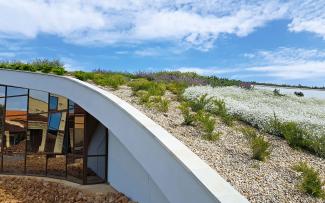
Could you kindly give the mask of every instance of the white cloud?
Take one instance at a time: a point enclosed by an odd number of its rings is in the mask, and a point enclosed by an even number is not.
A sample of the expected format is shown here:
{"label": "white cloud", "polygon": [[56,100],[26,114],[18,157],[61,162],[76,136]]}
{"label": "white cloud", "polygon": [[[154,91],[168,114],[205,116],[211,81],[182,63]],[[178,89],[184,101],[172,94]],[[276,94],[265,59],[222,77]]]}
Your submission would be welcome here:
{"label": "white cloud", "polygon": [[253,60],[259,60],[257,66],[246,68],[246,71],[253,72],[263,73],[264,76],[269,76],[277,78],[289,80],[308,79],[325,78],[325,50],[310,49],[292,48],[283,47],[273,51],[260,51],[254,54]]}
{"label": "white cloud", "polygon": [[233,34],[239,36],[245,36],[264,24],[269,21],[280,18],[283,16],[287,9],[286,5],[280,4],[276,1],[267,1],[246,3],[246,1],[236,1],[206,0],[202,1],[178,0],[174,1],[168,0],[157,0],[148,2],[144,0],[133,1],[129,0],[90,1],[84,0],[25,0],[27,1],[14,0],[8,1],[4,0],[0,0],[0,36],[8,38],[34,38],[41,33],[46,33],[56,35],[61,37],[68,42],[83,44],[93,44],[100,45],[129,42],[136,43],[151,40],[166,40],[181,43],[189,44],[202,50],[206,50],[211,48],[215,40],[222,34]]}
{"label": "white cloud", "polygon": [[140,0],[135,1],[131,0],[41,0],[0,0],[0,38],[34,38],[43,33],[56,35],[71,43],[100,45],[130,43],[139,43],[152,40],[169,41],[179,44],[186,44],[204,51],[209,50],[220,36],[226,34],[232,34],[240,37],[248,35],[258,28],[273,20],[286,18],[291,21],[288,27],[290,31],[296,32],[307,31],[315,33],[325,38],[325,0],[298,0],[287,2],[280,0],[227,0],[154,0],[150,1]]}
{"label": "white cloud", "polygon": [[323,0],[301,0],[297,1],[293,1],[292,4],[289,15],[292,19],[292,21],[288,26],[290,31],[297,32],[306,31],[310,32],[315,33],[324,38],[325,40],[325,1]]}
{"label": "white cloud", "polygon": [[98,12],[95,8],[83,5],[82,1],[73,0],[71,1],[51,1],[29,0],[24,1],[16,0],[7,1],[5,0],[1,0],[0,3],[1,12],[0,16],[0,32],[4,34],[9,38],[16,37],[21,37],[34,38],[40,33],[48,33],[63,36],[67,36],[75,32],[84,32],[89,29],[97,29],[105,27],[107,24],[102,13]]}
{"label": "white cloud", "polygon": [[134,54],[137,56],[145,57],[148,56],[157,56],[161,55],[161,51],[160,48],[148,48],[146,49],[138,50],[134,51]]}
{"label": "white cloud", "polygon": [[16,56],[17,55],[13,52],[0,52],[0,59],[5,58],[12,58]]}
{"label": "white cloud", "polygon": [[197,67],[178,67],[180,68],[172,69],[167,69],[170,71],[190,72],[193,72],[197,73],[201,75],[215,75],[231,73],[237,72],[241,71],[241,69],[235,68],[227,68],[209,67],[205,68]]}
{"label": "white cloud", "polygon": [[85,70],[83,71],[87,70],[88,67],[89,69],[89,64],[86,64],[86,67],[84,66],[85,64],[81,64],[80,62],[72,58],[68,57],[60,57],[60,61],[62,61],[66,70],[69,71],[74,71]]}

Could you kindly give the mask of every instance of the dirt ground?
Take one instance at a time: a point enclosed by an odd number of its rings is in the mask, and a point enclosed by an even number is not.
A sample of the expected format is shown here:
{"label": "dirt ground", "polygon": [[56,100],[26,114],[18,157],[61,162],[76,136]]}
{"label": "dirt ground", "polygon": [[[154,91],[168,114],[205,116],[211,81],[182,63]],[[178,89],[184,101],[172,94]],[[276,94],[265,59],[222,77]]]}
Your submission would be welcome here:
{"label": "dirt ground", "polygon": [[61,183],[46,181],[38,179],[31,177],[22,177],[6,176],[2,176],[0,179],[0,203],[135,203],[129,200],[126,196],[118,192],[109,192],[106,194],[94,192],[87,192],[65,185]]}

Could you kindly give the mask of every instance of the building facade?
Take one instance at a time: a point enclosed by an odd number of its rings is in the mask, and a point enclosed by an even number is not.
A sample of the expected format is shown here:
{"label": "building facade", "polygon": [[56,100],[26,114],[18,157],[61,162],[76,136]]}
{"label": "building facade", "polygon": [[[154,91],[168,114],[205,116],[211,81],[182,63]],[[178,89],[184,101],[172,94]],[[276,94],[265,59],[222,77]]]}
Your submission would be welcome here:
{"label": "building facade", "polygon": [[21,174],[62,178],[82,184],[90,184],[102,182],[106,182],[133,200],[143,203],[182,203],[249,202],[216,172],[178,140],[164,129],[132,106],[109,92],[88,83],[69,77],[5,70],[0,69],[0,130],[1,168],[0,173]]}
{"label": "building facade", "polygon": [[1,159],[0,166],[0,173],[46,176],[65,179],[82,184],[87,184],[102,183],[107,181],[107,142],[108,130],[97,119],[92,116],[77,104],[63,96],[47,92],[19,87],[0,85],[0,155]]}

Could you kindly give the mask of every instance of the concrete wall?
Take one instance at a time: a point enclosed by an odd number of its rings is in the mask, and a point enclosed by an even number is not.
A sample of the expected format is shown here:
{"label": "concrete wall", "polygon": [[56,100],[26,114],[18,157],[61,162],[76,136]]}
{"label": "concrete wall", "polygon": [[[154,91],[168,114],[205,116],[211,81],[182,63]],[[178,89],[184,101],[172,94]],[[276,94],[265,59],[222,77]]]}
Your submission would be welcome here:
{"label": "concrete wall", "polygon": [[109,140],[109,146],[108,148],[109,152],[108,175],[108,179],[111,185],[119,191],[128,191],[128,196],[132,199],[134,199],[142,203],[164,203],[169,202],[152,180],[150,176],[146,173],[145,169],[141,166],[127,149],[122,145],[114,134],[110,131]]}
{"label": "concrete wall", "polygon": [[[152,201],[156,199],[163,202],[180,203],[190,203],[235,202],[249,202],[241,195],[214,170],[209,167],[205,162],[200,159],[177,139],[146,116],[126,102],[122,100],[110,93],[90,84],[72,78],[32,73],[28,73],[16,71],[0,70],[0,84],[3,84],[47,91],[67,97],[77,103],[83,108],[94,116],[114,134],[113,142],[118,141],[114,149],[109,149],[113,155],[109,159],[109,166],[112,161],[110,178],[112,184],[118,188],[122,192],[136,200]],[[152,185],[152,189],[145,185]],[[146,194],[150,193],[150,198]]]}
{"label": "concrete wall", "polygon": [[[91,138],[91,140],[88,147],[88,154],[91,155],[101,155],[105,154],[105,141],[106,131],[106,127],[101,124],[99,124],[93,134]],[[87,166],[93,170],[98,176],[104,179],[105,177],[105,171],[102,169],[105,169],[105,162],[102,161],[103,157],[98,157],[100,158],[88,158]]]}

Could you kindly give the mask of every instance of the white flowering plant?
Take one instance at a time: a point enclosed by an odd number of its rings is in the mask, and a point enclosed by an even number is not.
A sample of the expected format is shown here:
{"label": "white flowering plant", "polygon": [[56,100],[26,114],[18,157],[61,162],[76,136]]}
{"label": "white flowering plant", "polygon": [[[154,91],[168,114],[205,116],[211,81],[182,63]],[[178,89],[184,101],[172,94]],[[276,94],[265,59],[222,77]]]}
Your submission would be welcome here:
{"label": "white flowering plant", "polygon": [[[281,123],[288,122],[294,122],[307,131],[311,136],[315,136],[318,138],[325,136],[325,100],[311,98],[297,97],[293,95],[278,96],[274,95],[272,91],[266,90],[259,90],[255,89],[249,90],[233,86],[231,87],[192,86],[186,89],[184,93],[184,97],[189,100],[193,100],[203,95],[208,94],[207,98],[221,99],[225,101],[227,110],[228,110],[229,114],[239,117],[244,121],[262,130],[270,132],[270,124],[274,117],[275,116]],[[211,102],[206,106],[207,110],[213,108],[213,102]]]}

